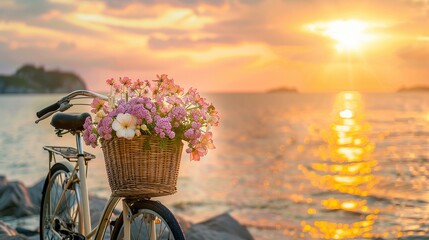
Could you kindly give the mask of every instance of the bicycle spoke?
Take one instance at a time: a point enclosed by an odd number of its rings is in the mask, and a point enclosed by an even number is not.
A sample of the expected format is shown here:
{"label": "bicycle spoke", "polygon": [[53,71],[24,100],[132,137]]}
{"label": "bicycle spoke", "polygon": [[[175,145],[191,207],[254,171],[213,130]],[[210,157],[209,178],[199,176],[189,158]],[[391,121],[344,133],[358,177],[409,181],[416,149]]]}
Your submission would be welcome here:
{"label": "bicycle spoke", "polygon": [[65,163],[57,163],[50,169],[51,173],[47,184],[44,188],[44,195],[40,222],[41,224],[40,229],[41,235],[41,239],[67,239],[67,236],[60,233],[54,230],[59,228],[73,232],[77,231],[78,221],[80,220],[79,213],[79,200],[78,193],[76,190],[78,186],[74,185],[69,185],[68,188],[64,188],[67,186],[66,179],[70,178],[70,173],[72,168]]}
{"label": "bicycle spoke", "polygon": [[[157,211],[160,209],[147,209],[143,208],[147,205],[142,204],[138,204],[134,207],[138,207],[132,211],[137,213],[131,217],[131,239],[144,240],[149,240],[153,239],[162,240],[184,240],[183,234],[177,222],[177,220],[173,223],[167,223],[162,216],[167,216],[169,217],[173,215],[163,215],[166,213],[161,211],[161,216]],[[112,239],[123,239],[125,235],[124,223],[123,219],[123,215],[121,215],[119,226],[115,226],[113,232]],[[152,205],[151,201],[147,201],[151,203],[148,206]]]}
{"label": "bicycle spoke", "polygon": [[[65,193],[66,198],[65,199],[66,207],[65,212],[67,216],[68,214],[67,219],[72,219],[71,213],[73,209],[71,209],[73,208],[69,206],[68,196],[67,196],[68,194],[71,195],[71,191],[70,191],[67,189]],[[69,230],[71,230],[70,228]]]}
{"label": "bicycle spoke", "polygon": [[77,222],[77,218],[79,210],[76,206],[76,210],[75,213],[73,217],[73,222],[76,223]]}
{"label": "bicycle spoke", "polygon": [[[162,237],[164,233],[164,232],[167,228],[168,227],[165,223],[165,227],[163,228],[162,228],[163,222],[161,222],[160,231],[159,236]],[[161,230],[162,229],[162,232]]]}
{"label": "bicycle spoke", "polygon": [[143,223],[141,223],[139,228],[138,235],[139,237],[143,228]]}
{"label": "bicycle spoke", "polygon": [[143,222],[145,223],[146,233],[147,236],[149,240],[150,238],[150,224],[148,227],[148,220],[147,222],[145,218]]}
{"label": "bicycle spoke", "polygon": [[[58,188],[55,186],[59,185],[55,183],[57,182],[54,182],[55,185],[53,187],[55,191],[55,195],[54,193],[55,199],[53,200],[54,206],[58,204],[57,203],[59,199],[58,192]],[[50,209],[51,214],[52,216],[55,209],[54,207],[54,209]]]}

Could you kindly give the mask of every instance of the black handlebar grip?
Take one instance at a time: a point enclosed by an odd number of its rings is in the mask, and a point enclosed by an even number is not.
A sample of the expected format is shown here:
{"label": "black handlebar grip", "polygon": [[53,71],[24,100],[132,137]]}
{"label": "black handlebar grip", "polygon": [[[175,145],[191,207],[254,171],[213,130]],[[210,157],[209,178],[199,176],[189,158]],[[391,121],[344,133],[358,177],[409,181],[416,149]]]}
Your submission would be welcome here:
{"label": "black handlebar grip", "polygon": [[36,113],[36,116],[39,118],[43,116],[44,115],[49,112],[54,111],[60,108],[60,106],[59,102],[57,102],[43,109]]}

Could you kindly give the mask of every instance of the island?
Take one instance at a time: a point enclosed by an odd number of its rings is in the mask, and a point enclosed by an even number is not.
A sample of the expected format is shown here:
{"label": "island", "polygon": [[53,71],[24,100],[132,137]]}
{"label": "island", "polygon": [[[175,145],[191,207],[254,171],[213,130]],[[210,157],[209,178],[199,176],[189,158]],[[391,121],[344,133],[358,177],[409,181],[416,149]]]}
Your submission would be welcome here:
{"label": "island", "polygon": [[58,70],[45,70],[44,67],[37,67],[30,64],[26,64],[18,69],[13,75],[0,75],[0,94],[11,93],[65,93],[80,89],[86,89],[86,86],[83,80],[77,75],[71,72],[65,72]]}
{"label": "island", "polygon": [[421,86],[406,87],[403,87],[397,90],[397,92],[429,92],[429,86],[425,86],[421,85]]}
{"label": "island", "polygon": [[271,89],[267,91],[265,92],[267,93],[298,93],[298,90],[294,88],[284,87],[280,87],[278,88]]}

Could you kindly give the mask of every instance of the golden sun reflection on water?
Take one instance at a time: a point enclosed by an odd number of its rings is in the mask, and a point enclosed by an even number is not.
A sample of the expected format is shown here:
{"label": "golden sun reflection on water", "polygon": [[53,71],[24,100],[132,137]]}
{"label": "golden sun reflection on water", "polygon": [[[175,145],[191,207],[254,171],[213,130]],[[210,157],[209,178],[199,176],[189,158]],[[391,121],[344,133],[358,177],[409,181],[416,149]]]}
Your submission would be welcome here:
{"label": "golden sun reflection on water", "polygon": [[[365,198],[377,182],[372,172],[377,163],[371,156],[375,146],[369,139],[369,132],[370,126],[365,122],[363,114],[363,106],[361,95],[356,92],[342,92],[337,95],[334,107],[334,111],[335,115],[330,128],[323,133],[326,144],[325,152],[321,158],[325,161],[313,164],[309,167],[299,166],[300,170],[304,173],[313,185],[323,190],[344,193],[345,198],[339,199],[331,197],[320,202],[319,208],[328,211],[343,211],[359,216],[347,221],[317,220],[310,222],[301,222],[303,233],[309,234],[312,238],[337,239],[364,238],[369,238],[373,237],[371,232],[373,227],[374,222],[378,218],[379,209],[370,209]],[[307,213],[317,219],[317,211],[311,207]]]}

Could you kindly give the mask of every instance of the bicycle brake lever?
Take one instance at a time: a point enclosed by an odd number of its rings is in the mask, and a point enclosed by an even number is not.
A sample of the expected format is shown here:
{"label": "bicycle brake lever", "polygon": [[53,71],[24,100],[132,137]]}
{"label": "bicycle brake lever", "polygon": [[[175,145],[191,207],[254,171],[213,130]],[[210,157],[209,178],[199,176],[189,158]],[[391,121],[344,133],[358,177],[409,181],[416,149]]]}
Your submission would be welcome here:
{"label": "bicycle brake lever", "polygon": [[71,104],[67,101],[62,103],[61,104],[58,110],[57,111],[63,112],[67,110],[73,106],[73,104]]}

